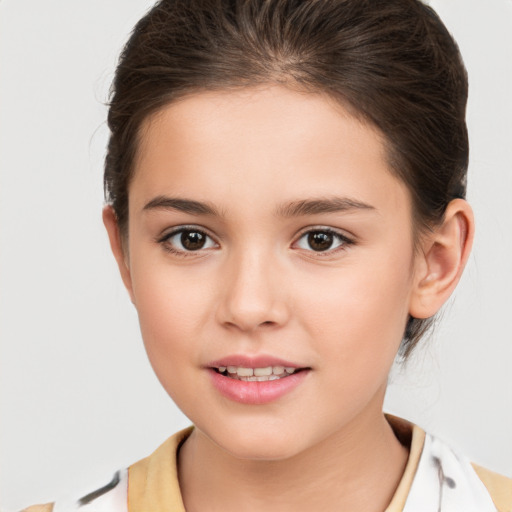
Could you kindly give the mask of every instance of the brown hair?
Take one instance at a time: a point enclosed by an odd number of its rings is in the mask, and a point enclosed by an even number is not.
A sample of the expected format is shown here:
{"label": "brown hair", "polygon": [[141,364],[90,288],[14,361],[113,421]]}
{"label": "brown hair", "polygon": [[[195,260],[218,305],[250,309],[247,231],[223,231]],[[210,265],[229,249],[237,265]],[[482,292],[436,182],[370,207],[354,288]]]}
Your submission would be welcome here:
{"label": "brown hair", "polygon": [[[465,118],[467,94],[467,76],[457,45],[435,12],[418,0],[161,0],[139,21],[121,54],[113,84],[108,121],[111,132],[105,163],[104,183],[106,199],[113,207],[122,233],[126,236],[128,216],[128,188],[132,176],[140,126],[143,120],[165,105],[185,95],[199,91],[249,86],[265,83],[284,83],[307,90],[327,93],[350,107],[359,116],[379,129],[385,135],[391,169],[407,186],[412,196],[415,224],[423,230],[441,221],[450,200],[465,196],[468,155],[468,140]],[[431,319],[417,319],[410,317],[402,344],[402,355],[406,357],[431,324]]]}

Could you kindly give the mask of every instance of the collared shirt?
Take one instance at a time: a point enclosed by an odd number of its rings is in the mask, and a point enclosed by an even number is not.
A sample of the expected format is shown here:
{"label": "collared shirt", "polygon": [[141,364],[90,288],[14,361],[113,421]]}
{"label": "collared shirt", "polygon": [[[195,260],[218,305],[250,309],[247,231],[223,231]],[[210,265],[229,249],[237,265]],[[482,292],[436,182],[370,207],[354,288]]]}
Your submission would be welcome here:
{"label": "collared shirt", "polygon": [[[443,442],[418,427],[398,418],[387,416],[388,420],[400,441],[409,447],[410,453],[403,476],[390,503],[385,512],[512,512],[512,480],[471,464],[468,459],[457,454]],[[152,454],[126,469],[116,472],[110,483],[85,495],[77,501],[63,502],[28,508],[28,512],[185,512],[178,481],[177,456],[180,447],[192,432],[193,426],[174,434]]]}

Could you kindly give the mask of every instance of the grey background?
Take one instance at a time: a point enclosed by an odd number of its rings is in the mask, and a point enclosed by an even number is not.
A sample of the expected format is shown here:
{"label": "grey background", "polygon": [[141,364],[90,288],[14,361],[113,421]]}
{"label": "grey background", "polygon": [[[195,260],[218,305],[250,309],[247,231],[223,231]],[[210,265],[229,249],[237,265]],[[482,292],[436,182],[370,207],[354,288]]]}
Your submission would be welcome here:
{"label": "grey background", "polygon": [[[107,94],[118,52],[133,24],[152,3],[145,0],[89,0],[85,3],[66,0],[4,0],[0,2],[0,378],[1,437],[0,508],[4,511],[80,493],[107,482],[115,470],[145,456],[172,433],[188,424],[159,385],[147,361],[140,338],[136,316],[119,279],[101,222],[102,192],[102,162],[107,134],[105,123]],[[426,344],[406,368],[394,370],[386,403],[387,410],[410,419],[437,434],[481,464],[512,476],[512,398],[510,318],[512,314],[512,2],[508,0],[440,0],[432,2],[460,44],[471,79],[468,115],[471,143],[469,198],[477,217],[476,245],[459,289],[449,304],[434,339]]]}

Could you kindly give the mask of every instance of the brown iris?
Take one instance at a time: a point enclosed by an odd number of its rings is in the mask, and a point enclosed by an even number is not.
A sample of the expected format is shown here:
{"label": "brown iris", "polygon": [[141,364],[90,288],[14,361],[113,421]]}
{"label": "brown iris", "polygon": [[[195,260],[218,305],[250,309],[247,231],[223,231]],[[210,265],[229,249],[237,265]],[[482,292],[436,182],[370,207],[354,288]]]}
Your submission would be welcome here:
{"label": "brown iris", "polygon": [[181,243],[185,249],[192,251],[201,249],[205,245],[206,239],[206,235],[200,232],[196,231],[188,230],[184,230],[181,235]]}
{"label": "brown iris", "polygon": [[331,248],[334,238],[332,233],[319,231],[315,231],[308,234],[308,243],[311,248],[316,251],[325,251]]}

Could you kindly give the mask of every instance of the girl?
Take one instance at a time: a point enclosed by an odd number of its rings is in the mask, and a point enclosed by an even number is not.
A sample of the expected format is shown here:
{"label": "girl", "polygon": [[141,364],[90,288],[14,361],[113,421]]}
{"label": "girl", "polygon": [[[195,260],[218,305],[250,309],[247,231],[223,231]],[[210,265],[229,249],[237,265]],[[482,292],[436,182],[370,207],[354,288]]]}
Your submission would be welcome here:
{"label": "girl", "polygon": [[147,354],[161,384],[195,426],[170,437],[154,454],[116,473],[110,483],[72,502],[46,506],[43,510],[152,511],[254,510],[479,511],[511,510],[512,481],[474,466],[418,427],[381,412],[390,368],[398,351],[407,359],[458,283],[471,248],[475,222],[465,197],[468,147],[465,113],[468,80],[456,45],[432,9],[415,0],[222,1],[161,1],[138,23],[120,58],[108,117],[111,134],[105,165],[105,187],[108,203],[102,215],[121,276],[137,312]]}

